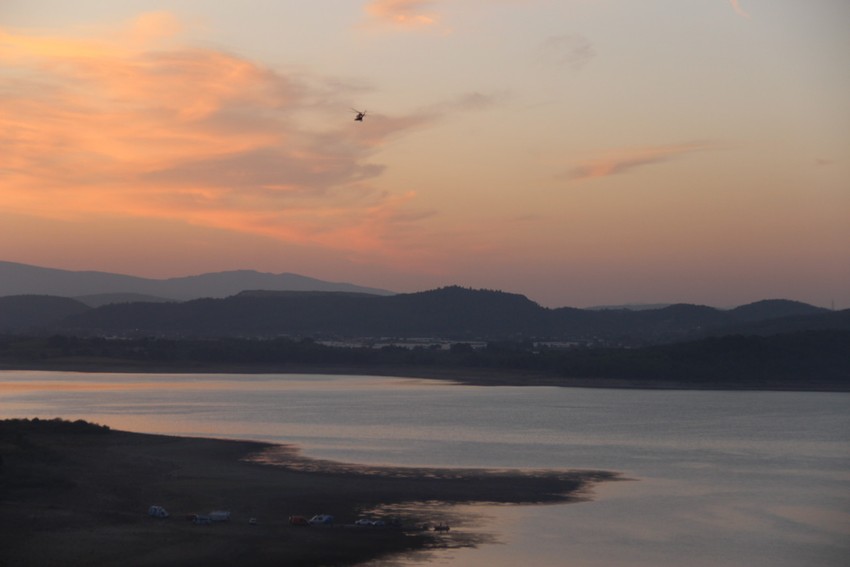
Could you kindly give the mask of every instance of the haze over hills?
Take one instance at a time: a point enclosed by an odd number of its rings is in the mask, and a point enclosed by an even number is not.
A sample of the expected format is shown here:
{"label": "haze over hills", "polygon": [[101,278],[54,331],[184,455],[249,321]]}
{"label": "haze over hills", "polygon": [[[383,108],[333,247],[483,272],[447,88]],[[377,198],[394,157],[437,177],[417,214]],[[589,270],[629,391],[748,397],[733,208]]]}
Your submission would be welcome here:
{"label": "haze over hills", "polygon": [[137,301],[141,295],[148,301],[162,300],[183,301],[207,297],[218,298],[234,295],[246,290],[303,291],[334,291],[367,293],[379,295],[391,295],[391,291],[360,286],[348,283],[330,282],[290,273],[273,274],[246,270],[230,271],[164,279],[154,279],[95,271],[71,271],[0,261],[0,297],[30,294],[80,298],[87,304],[95,306],[111,301]]}

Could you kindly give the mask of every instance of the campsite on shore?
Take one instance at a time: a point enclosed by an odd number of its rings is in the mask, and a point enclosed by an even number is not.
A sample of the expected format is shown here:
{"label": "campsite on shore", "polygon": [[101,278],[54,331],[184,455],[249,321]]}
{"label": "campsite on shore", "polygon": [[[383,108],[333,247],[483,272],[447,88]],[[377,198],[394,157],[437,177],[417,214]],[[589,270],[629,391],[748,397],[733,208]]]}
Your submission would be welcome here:
{"label": "campsite on shore", "polygon": [[[455,516],[452,504],[483,502],[514,503],[555,503],[587,499],[594,483],[618,478],[615,473],[596,471],[497,471],[364,467],[307,459],[292,447],[252,442],[173,437],[122,432],[81,421],[69,422],[54,418],[0,421],[0,476],[2,480],[0,527],[7,543],[0,552],[0,563],[7,566],[66,564],[106,565],[130,562],[135,565],[229,564],[349,565],[383,556],[438,547],[475,546],[483,536],[463,531],[464,518]],[[290,523],[290,515],[310,517],[316,514],[333,515],[333,525],[308,527]],[[219,510],[228,512],[228,520],[200,524],[189,520]],[[404,505],[405,517],[383,515],[382,507]],[[168,510],[168,518],[149,514],[152,505]],[[351,529],[364,517],[379,525]],[[451,530],[434,530],[436,526],[450,526]]]}

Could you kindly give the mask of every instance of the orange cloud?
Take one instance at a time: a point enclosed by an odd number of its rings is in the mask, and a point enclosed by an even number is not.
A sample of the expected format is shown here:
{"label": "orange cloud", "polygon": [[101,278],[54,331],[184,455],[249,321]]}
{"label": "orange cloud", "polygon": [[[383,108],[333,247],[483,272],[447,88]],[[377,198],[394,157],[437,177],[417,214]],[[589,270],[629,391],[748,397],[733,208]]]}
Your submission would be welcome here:
{"label": "orange cloud", "polygon": [[383,166],[370,162],[374,149],[388,139],[433,120],[427,115],[393,118],[370,115],[368,131],[344,115],[330,127],[308,123],[305,115],[345,112],[344,93],[312,84],[309,76],[296,78],[231,54],[181,45],[177,37],[183,26],[168,13],[142,15],[117,32],[110,30],[84,38],[52,35],[39,36],[0,29],[0,199],[0,205],[6,212],[48,218],[74,219],[95,216],[163,219],[275,237],[284,242],[315,244],[355,255],[401,256],[393,233],[400,224],[419,222],[422,213],[411,212],[412,195],[400,197],[375,191],[368,183],[382,173]]}
{"label": "orange cloud", "polygon": [[109,52],[115,56],[128,55],[140,49],[150,49],[154,44],[163,45],[182,31],[183,27],[177,18],[168,12],[152,12],[142,14],[122,25],[110,30],[99,30],[95,38],[88,34],[78,37],[72,35],[58,36],[42,36],[18,34],[0,29],[0,44],[3,48],[0,52],[0,61],[11,63],[22,61],[37,62],[48,65],[53,58],[57,61],[85,58],[98,58]]}
{"label": "orange cloud", "polygon": [[433,13],[429,13],[424,10],[437,2],[433,0],[373,0],[365,6],[365,11],[371,16],[377,20],[401,26],[429,26],[437,23],[438,17]]}
{"label": "orange cloud", "polygon": [[567,177],[573,180],[584,180],[604,177],[626,173],[636,168],[672,160],[681,156],[710,148],[711,146],[705,143],[686,143],[676,145],[614,150],[578,164],[568,172]]}

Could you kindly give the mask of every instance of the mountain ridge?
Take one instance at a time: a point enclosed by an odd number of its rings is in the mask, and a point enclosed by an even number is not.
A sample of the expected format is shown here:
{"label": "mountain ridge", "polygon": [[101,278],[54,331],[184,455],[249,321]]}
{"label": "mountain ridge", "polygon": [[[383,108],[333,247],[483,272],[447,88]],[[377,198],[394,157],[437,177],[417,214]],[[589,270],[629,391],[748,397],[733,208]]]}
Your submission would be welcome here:
{"label": "mountain ridge", "polygon": [[81,297],[116,294],[137,294],[175,301],[183,301],[205,297],[227,297],[248,289],[264,288],[274,290],[311,291],[351,291],[381,295],[392,295],[392,291],[341,282],[332,282],[286,272],[278,274],[248,270],[234,270],[160,279],[148,278],[97,271],[70,271],[5,261],[0,261],[0,297],[19,295],[50,295],[66,297]]}
{"label": "mountain ridge", "polygon": [[[181,302],[154,302],[115,303],[93,308],[69,299],[65,311],[57,310],[51,320],[51,307],[59,298],[48,296],[16,296],[0,298],[0,328],[9,332],[40,327],[44,333],[108,336],[240,337],[364,338],[391,337],[405,338],[430,337],[459,342],[480,340],[497,341],[558,340],[591,346],[642,346],[677,342],[727,334],[771,335],[791,330],[828,329],[850,329],[850,310],[835,312],[811,306],[778,301],[760,305],[761,318],[742,321],[735,313],[704,306],[681,304],[650,311],[597,311],[572,308],[548,309],[521,295],[453,286],[428,291],[387,296],[348,292],[248,291],[224,298],[205,298]],[[26,319],[27,312],[32,313],[32,322]]]}
{"label": "mountain ridge", "polygon": [[[81,295],[79,273],[0,262],[0,276],[16,271],[23,276],[14,281],[0,277],[0,331],[10,333],[32,332],[112,336],[233,337],[435,337],[456,341],[509,341],[539,339],[599,346],[647,346],[729,334],[771,335],[783,332],[816,329],[850,329],[850,311],[836,312],[795,301],[780,299],[763,300],[725,310],[702,305],[675,303],[654,309],[581,309],[572,307],[546,308],[520,294],[494,290],[464,288],[456,285],[412,293],[373,293],[376,289],[328,282],[291,274],[271,274],[242,270],[158,280],[98,272],[82,272],[84,276],[95,274],[99,286],[132,285],[141,291],[116,293],[100,288],[101,294]],[[71,288],[59,296],[46,293],[45,278],[54,275]],[[15,286],[24,287],[35,280],[25,294],[3,295]],[[288,289],[268,289],[273,285],[282,286],[286,282]],[[325,283],[330,289],[315,289]]]}

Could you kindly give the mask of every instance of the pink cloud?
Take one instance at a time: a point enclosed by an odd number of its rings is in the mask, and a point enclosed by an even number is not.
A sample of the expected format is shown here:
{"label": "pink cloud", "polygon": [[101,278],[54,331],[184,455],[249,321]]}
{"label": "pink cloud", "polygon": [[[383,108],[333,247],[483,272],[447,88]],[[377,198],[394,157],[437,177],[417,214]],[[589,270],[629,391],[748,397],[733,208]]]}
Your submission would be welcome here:
{"label": "pink cloud", "polygon": [[609,151],[598,156],[582,162],[573,167],[566,176],[573,180],[582,180],[598,178],[627,173],[634,169],[676,159],[685,155],[712,148],[709,144],[696,142],[673,145],[622,149]]}
{"label": "pink cloud", "polygon": [[438,17],[435,13],[427,11],[429,7],[437,3],[435,0],[372,0],[364,8],[367,13],[377,20],[395,25],[408,27],[417,26],[431,26],[438,22]]}

